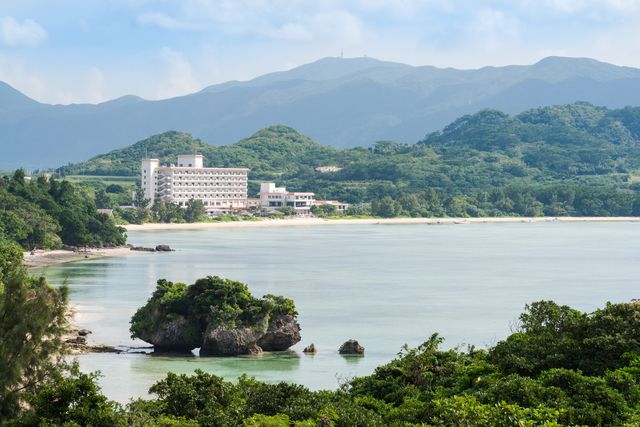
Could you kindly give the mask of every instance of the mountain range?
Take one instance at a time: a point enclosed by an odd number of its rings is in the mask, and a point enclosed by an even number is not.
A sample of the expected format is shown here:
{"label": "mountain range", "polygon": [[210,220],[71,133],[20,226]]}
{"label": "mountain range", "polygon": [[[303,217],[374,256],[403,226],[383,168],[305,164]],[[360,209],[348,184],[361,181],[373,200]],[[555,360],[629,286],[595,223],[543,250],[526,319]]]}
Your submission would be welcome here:
{"label": "mountain range", "polygon": [[281,124],[293,127],[319,142],[337,147],[368,145],[380,140],[414,142],[461,116],[487,108],[494,108],[512,114],[534,107],[583,101],[612,108],[640,104],[640,69],[613,65],[586,58],[548,57],[533,65],[494,67],[469,70],[400,64],[368,58],[326,58],[286,71],[268,74],[245,82],[233,81],[208,87],[194,94],[156,101],[129,96],[98,104],[48,105],[31,99],[5,83],[0,82],[0,169],[51,167],[82,160],[110,150],[126,146],[149,135],[171,130],[185,131],[214,145],[225,145],[268,125]]}

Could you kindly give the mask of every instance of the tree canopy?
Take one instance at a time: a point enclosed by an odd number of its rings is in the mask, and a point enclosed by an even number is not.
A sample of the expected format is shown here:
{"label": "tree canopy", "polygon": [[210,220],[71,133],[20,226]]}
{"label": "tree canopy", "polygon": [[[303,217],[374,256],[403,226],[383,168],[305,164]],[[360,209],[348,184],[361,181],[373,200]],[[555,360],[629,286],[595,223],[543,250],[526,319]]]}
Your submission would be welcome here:
{"label": "tree canopy", "polygon": [[65,287],[57,289],[49,286],[43,277],[30,276],[22,263],[22,251],[13,243],[0,242],[0,420],[4,420],[19,413],[26,394],[36,391],[60,369],[65,349],[62,337],[67,325],[65,315],[67,299],[67,291]]}
{"label": "tree canopy", "polygon": [[17,170],[12,177],[0,177],[0,239],[16,242],[26,249],[59,247],[63,244],[81,246],[116,246],[124,244],[126,239],[123,228],[117,226],[111,218],[97,211],[94,200],[72,183],[40,176],[32,180],[26,179],[23,170]]}

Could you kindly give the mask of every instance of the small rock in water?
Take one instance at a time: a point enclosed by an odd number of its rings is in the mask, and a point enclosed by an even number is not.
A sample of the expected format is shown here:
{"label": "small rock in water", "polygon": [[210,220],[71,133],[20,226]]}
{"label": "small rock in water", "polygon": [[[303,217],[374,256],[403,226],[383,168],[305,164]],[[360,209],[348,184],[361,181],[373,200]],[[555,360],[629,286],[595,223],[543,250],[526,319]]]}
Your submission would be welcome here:
{"label": "small rock in water", "polygon": [[153,248],[149,248],[140,246],[132,246],[131,245],[130,250],[135,251],[153,252],[157,251]]}
{"label": "small rock in water", "polygon": [[65,340],[66,343],[74,345],[86,345],[86,338],[82,336],[79,336],[71,338]]}
{"label": "small rock in water", "polygon": [[339,349],[339,354],[364,354],[365,349],[358,342],[358,341],[354,339],[350,339],[341,345]]}
{"label": "small rock in water", "polygon": [[262,348],[257,345],[255,345],[249,349],[248,350],[248,354],[251,355],[259,355],[263,353],[263,352]]}
{"label": "small rock in water", "polygon": [[96,345],[94,346],[90,346],[85,349],[89,352],[96,353],[119,353],[117,354],[123,353],[123,351],[112,346],[104,345]]}
{"label": "small rock in water", "polygon": [[308,346],[304,348],[303,352],[306,353],[316,353],[317,351],[314,344],[313,343]]}
{"label": "small rock in water", "polygon": [[156,251],[162,252],[166,252],[173,251],[169,245],[165,245],[163,244],[161,245],[157,245],[155,248]]}
{"label": "small rock in water", "polygon": [[83,337],[87,335],[93,333],[90,330],[86,329],[81,329],[77,331],[78,335]]}

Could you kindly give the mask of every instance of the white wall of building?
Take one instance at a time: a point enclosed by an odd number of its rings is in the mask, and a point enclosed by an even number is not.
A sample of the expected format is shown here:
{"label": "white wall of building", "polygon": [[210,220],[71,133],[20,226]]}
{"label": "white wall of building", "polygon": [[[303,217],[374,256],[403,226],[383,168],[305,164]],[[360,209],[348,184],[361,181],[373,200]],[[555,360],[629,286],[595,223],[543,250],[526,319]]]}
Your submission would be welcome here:
{"label": "white wall of building", "polygon": [[284,207],[292,207],[296,215],[310,215],[310,209],[314,202],[315,193],[305,192],[288,192],[285,187],[276,187],[275,183],[261,183],[259,196],[261,209],[267,211],[274,211]]}
{"label": "white wall of building", "polygon": [[204,168],[204,160],[202,155],[192,154],[194,155],[177,155],[177,167],[183,167]]}
{"label": "white wall of building", "polygon": [[157,175],[156,175],[159,164],[159,159],[143,159],[141,165],[141,187],[144,191],[144,197],[151,200],[152,204],[156,194]]}

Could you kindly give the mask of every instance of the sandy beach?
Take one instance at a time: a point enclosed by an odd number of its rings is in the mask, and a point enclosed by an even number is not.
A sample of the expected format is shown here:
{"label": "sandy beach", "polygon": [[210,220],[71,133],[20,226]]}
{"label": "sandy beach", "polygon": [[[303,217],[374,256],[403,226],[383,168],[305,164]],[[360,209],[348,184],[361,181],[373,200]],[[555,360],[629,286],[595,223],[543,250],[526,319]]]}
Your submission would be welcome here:
{"label": "sandy beach", "polygon": [[133,253],[128,247],[120,247],[118,248],[111,248],[89,249],[80,251],[58,250],[37,250],[33,252],[24,252],[24,264],[31,269],[43,267],[50,265],[68,262],[112,256],[120,256]]}
{"label": "sandy beach", "polygon": [[189,230],[223,228],[283,227],[288,226],[300,226],[364,224],[451,224],[486,223],[519,223],[556,222],[640,222],[640,217],[515,217],[488,217],[486,218],[378,218],[356,219],[332,219],[310,218],[277,219],[271,220],[267,219],[259,221],[237,221],[206,223],[160,223],[132,224],[124,226],[128,231],[182,230]]}

